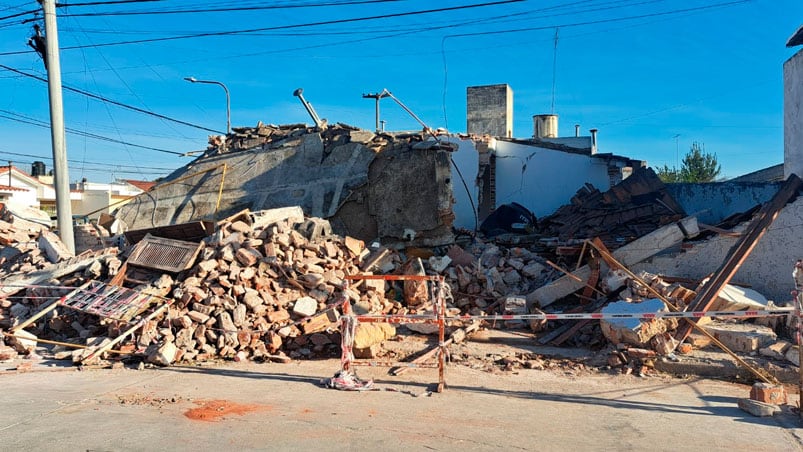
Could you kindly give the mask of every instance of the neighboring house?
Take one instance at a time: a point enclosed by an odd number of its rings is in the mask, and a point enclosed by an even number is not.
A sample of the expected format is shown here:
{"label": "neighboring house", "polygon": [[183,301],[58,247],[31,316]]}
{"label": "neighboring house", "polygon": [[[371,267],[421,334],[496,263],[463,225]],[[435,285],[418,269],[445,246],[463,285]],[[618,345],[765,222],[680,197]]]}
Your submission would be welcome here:
{"label": "neighboring house", "polygon": [[[53,184],[53,176],[45,174],[44,164],[37,162],[32,167],[32,173],[35,177],[14,166],[0,166],[0,202],[11,201],[18,204],[43,210],[52,217],[56,217],[56,196]],[[155,183],[151,182],[132,180],[118,181],[111,183],[92,183],[85,180],[70,186],[70,200],[73,216],[85,216],[91,219],[97,219],[101,213],[109,213],[135,196],[151,188]]]}
{"label": "neighboring house", "polygon": [[636,167],[646,166],[646,162],[597,151],[597,129],[590,129],[590,136],[580,136],[580,127],[576,124],[574,136],[558,137],[558,115],[533,115],[533,137],[526,139],[509,138],[512,134],[512,90],[506,85],[491,85],[486,87],[468,87],[467,92],[467,128],[471,139],[458,141],[459,149],[453,156],[456,168],[453,180],[455,203],[456,227],[472,229],[484,220],[492,210],[501,205],[517,201],[539,217],[553,213],[557,208],[567,203],[577,191],[588,183],[604,192],[630,175]]}
{"label": "neighboring house", "polygon": [[[120,180],[110,183],[93,183],[84,179],[79,183],[71,184],[71,202],[73,215],[85,217],[92,220],[98,219],[102,213],[109,214],[115,209],[125,204],[135,196],[148,190],[154,186],[154,182],[131,180]],[[77,199],[73,200],[73,194],[78,194]]]}
{"label": "neighboring house", "polygon": [[0,194],[4,201],[11,201],[18,204],[42,209],[42,198],[48,194],[48,185],[31,176],[15,166],[12,165],[0,166]]}
{"label": "neighboring house", "polygon": [[[784,177],[794,174],[803,177],[803,50],[800,50],[783,64],[784,98]],[[786,46],[791,48],[803,45],[803,25],[787,41]]]}

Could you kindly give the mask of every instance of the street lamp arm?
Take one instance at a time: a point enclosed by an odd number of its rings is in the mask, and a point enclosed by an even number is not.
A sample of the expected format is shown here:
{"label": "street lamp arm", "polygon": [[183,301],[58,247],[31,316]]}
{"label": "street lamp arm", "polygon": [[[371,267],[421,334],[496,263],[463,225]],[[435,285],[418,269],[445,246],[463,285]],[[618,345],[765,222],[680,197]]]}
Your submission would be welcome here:
{"label": "street lamp arm", "polygon": [[229,90],[226,85],[221,82],[212,80],[200,80],[193,77],[184,77],[184,81],[185,80],[191,83],[213,84],[222,87],[225,93],[226,97],[227,123],[227,134],[231,134],[231,105],[230,94]]}

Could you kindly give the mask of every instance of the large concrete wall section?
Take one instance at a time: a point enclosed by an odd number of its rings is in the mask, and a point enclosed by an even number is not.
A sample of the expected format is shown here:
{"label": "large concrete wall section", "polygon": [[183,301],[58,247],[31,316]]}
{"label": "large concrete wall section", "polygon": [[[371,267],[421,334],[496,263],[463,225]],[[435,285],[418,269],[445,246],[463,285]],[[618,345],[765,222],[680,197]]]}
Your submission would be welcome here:
{"label": "large concrete wall section", "polygon": [[784,173],[786,179],[791,173],[803,177],[803,49],[783,64],[784,94]]}
{"label": "large concrete wall section", "polygon": [[[417,246],[447,243],[452,239],[451,228],[453,217],[451,209],[452,194],[449,152],[433,141],[429,144],[421,134],[375,135],[370,132],[338,126],[332,126],[322,132],[304,128],[287,130],[265,128],[261,140],[252,137],[231,143],[228,151],[212,152],[177,171],[152,190],[137,197],[115,215],[133,229],[143,229],[202,220],[220,219],[247,208],[252,211],[300,205],[306,215],[330,219],[337,233],[366,240],[403,238],[407,230],[414,231]],[[240,150],[232,148],[239,143],[249,148]],[[227,167],[224,178],[223,163]]]}
{"label": "large concrete wall section", "polygon": [[782,183],[750,183],[721,182],[717,183],[688,183],[666,184],[667,189],[672,196],[684,209],[689,214],[694,214],[701,223],[715,225],[732,214],[744,212],[769,200],[778,190]]}
{"label": "large concrete wall section", "polygon": [[[784,208],[744,262],[733,279],[734,282],[746,283],[769,299],[781,302],[791,300],[790,291],[794,289],[792,271],[795,261],[803,257],[803,198],[799,198]],[[645,271],[664,275],[700,279],[719,269],[729,249],[737,242],[737,238],[718,235],[706,241],[692,242],[690,249],[680,252],[661,255],[631,267],[634,272]],[[744,230],[749,223],[743,223],[735,231]]]}

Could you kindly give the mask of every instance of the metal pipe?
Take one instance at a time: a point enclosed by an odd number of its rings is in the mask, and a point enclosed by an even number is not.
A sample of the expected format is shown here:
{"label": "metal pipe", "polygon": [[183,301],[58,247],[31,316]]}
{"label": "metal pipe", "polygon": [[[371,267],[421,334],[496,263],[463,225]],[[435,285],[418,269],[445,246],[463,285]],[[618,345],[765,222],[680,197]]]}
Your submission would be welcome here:
{"label": "metal pipe", "polygon": [[315,123],[316,127],[321,128],[323,127],[323,123],[312,106],[303,96],[303,89],[298,87],[293,93],[294,96],[298,97],[304,107]]}

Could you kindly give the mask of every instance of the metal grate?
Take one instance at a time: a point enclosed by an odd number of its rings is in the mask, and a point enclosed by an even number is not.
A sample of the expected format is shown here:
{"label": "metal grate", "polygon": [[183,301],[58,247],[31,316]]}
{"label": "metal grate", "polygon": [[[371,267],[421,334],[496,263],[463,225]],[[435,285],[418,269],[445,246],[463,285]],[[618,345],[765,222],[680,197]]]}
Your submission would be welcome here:
{"label": "metal grate", "polygon": [[171,239],[155,237],[148,234],[135,246],[127,261],[128,264],[136,265],[142,267],[177,273],[189,269],[202,248],[202,244]]}
{"label": "metal grate", "polygon": [[155,301],[161,301],[158,297],[147,295],[134,290],[112,285],[107,285],[98,281],[91,281],[85,288],[76,291],[60,301],[61,305],[68,308],[110,319],[128,322]]}

